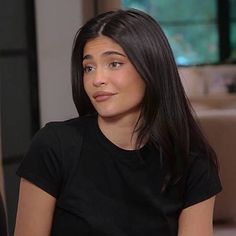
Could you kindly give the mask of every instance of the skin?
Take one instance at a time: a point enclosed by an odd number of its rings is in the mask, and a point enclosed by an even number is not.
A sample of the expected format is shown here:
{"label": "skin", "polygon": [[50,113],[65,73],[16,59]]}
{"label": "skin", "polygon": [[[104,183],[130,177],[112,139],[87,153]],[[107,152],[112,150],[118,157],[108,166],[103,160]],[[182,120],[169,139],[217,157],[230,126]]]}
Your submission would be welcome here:
{"label": "skin", "polygon": [[[137,136],[133,131],[140,114],[140,106],[145,90],[145,84],[138,74],[122,48],[116,43],[107,37],[103,36],[99,37],[90,41],[85,44],[83,65],[84,69],[84,88],[91,101],[98,113],[98,123],[101,130],[108,139],[116,145],[124,149],[130,150],[134,149]],[[21,179],[15,232],[14,236],[49,236],[50,234],[56,199],[41,189],[26,180]],[[213,236],[212,220],[215,197],[209,199],[184,209],[180,214],[178,236]]]}
{"label": "skin", "polygon": [[194,205],[187,208],[182,211],[179,218],[179,225],[178,236],[213,236],[213,221],[212,223],[213,215],[213,211],[214,207],[215,197],[211,198]]}
{"label": "skin", "polygon": [[123,50],[120,46],[109,38],[104,36],[100,36],[90,41],[85,44],[83,65],[84,69],[84,88],[92,103],[98,113],[98,123],[101,130],[105,136],[121,148],[128,149],[135,149],[136,134],[132,136],[133,131],[140,114],[140,107],[145,91],[145,84],[139,75]]}
{"label": "skin", "polygon": [[54,209],[55,207],[56,199],[41,189],[24,179],[21,179],[17,213],[15,229],[14,236],[49,236],[50,234],[53,216]]}

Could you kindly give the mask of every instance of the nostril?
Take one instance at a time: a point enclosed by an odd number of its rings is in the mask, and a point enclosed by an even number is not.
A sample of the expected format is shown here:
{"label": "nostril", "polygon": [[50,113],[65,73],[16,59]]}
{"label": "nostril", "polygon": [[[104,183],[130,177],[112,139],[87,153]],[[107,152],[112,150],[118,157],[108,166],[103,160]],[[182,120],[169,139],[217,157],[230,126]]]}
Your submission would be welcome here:
{"label": "nostril", "polygon": [[94,86],[99,87],[105,85],[106,83],[102,81],[94,81],[93,85],[94,83]]}
{"label": "nostril", "polygon": [[104,74],[100,73],[98,75],[98,73],[94,75],[93,84],[96,86],[100,86],[106,84],[106,80]]}

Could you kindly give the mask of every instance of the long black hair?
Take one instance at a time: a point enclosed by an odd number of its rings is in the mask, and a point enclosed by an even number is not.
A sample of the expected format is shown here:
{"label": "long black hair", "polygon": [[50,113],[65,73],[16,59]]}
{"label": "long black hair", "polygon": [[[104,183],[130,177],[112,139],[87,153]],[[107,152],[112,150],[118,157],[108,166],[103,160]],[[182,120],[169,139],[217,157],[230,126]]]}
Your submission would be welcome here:
{"label": "long black hair", "polygon": [[102,35],[109,37],[121,46],[145,83],[146,88],[142,104],[141,113],[142,122],[138,130],[138,143],[141,143],[148,136],[149,142],[162,151],[164,156],[168,161],[169,170],[166,176],[166,183],[179,180],[183,174],[188,162],[190,154],[196,152],[205,154],[217,164],[216,155],[203,136],[199,127],[195,121],[187,98],[184,91],[173,55],[167,39],[158,23],[151,17],[145,13],[137,10],[132,9],[130,10],[120,10],[107,12],[99,15],[87,22],[83,27],[79,29],[74,41],[72,56],[72,83],[73,99],[80,116],[96,114],[96,112],[84,90],[83,81],[83,69],[82,62],[84,45],[90,40]]}

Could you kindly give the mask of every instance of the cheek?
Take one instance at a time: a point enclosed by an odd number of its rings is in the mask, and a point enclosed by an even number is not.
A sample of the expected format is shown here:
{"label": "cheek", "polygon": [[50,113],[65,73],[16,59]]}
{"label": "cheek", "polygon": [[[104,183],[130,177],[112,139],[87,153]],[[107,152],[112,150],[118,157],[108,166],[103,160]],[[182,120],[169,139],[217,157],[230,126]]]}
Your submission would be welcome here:
{"label": "cheek", "polygon": [[139,77],[137,78],[135,78],[131,81],[130,82],[128,86],[126,87],[129,87],[132,92],[137,94],[137,96],[143,96],[144,94],[146,85],[145,84],[143,80]]}
{"label": "cheek", "polygon": [[84,90],[89,97],[90,91],[89,86],[90,88],[89,84],[87,80],[83,80],[83,84]]}
{"label": "cheek", "polygon": [[146,86],[143,80],[140,79],[138,82],[137,80],[133,86],[134,89],[133,90],[134,95],[136,96],[138,100],[142,101],[145,93],[145,90]]}

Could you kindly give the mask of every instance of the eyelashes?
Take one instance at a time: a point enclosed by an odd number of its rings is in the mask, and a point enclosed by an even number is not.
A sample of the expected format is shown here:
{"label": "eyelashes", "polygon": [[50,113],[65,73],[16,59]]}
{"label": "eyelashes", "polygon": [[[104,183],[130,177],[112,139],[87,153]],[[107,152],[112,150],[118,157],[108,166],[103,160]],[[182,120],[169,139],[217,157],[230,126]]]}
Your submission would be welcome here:
{"label": "eyelashes", "polygon": [[[104,67],[111,69],[112,70],[120,69],[119,68],[125,63],[117,61],[113,61],[109,63]],[[96,69],[96,67],[92,65],[84,65],[83,68],[83,72],[86,73],[91,73],[95,71]]]}
{"label": "eyelashes", "polygon": [[91,66],[84,66],[83,69],[84,74],[85,73],[89,73],[95,71],[95,68]]}
{"label": "eyelashes", "polygon": [[113,68],[111,69],[115,68],[114,69],[121,67],[124,63],[118,62],[119,61],[115,61],[110,63],[109,64],[109,68]]}

